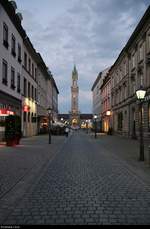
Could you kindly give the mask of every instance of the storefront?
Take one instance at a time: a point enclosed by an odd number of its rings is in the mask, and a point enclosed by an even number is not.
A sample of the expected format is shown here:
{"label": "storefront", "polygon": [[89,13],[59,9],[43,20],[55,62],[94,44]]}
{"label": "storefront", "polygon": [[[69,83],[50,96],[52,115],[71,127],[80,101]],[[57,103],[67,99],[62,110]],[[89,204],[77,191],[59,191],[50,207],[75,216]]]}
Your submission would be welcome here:
{"label": "storefront", "polygon": [[21,101],[14,98],[13,97],[6,94],[2,92],[0,92],[0,142],[4,141],[5,129],[5,120],[7,116],[12,115],[17,115],[21,117]]}

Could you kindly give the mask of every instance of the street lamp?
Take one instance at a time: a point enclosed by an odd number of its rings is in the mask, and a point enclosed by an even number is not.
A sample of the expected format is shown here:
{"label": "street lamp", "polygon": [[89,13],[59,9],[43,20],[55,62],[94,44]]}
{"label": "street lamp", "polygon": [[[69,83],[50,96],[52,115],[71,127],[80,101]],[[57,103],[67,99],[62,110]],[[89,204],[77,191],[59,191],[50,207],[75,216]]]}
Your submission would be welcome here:
{"label": "street lamp", "polygon": [[139,159],[140,161],[144,161],[145,160],[144,155],[144,147],[143,132],[143,102],[146,95],[146,91],[142,88],[140,88],[136,93],[136,95],[139,101],[140,113],[140,157]]}
{"label": "street lamp", "polygon": [[94,115],[94,119],[95,131],[95,140],[97,137],[97,120],[98,116],[96,115]]}
{"label": "street lamp", "polygon": [[108,130],[108,135],[111,135],[111,123],[110,119],[111,115],[111,111],[109,109],[106,113],[106,115],[108,118],[108,124],[109,122],[108,127],[109,125]]}
{"label": "street lamp", "polygon": [[48,115],[49,123],[48,128],[49,132],[48,130],[49,134],[49,144],[51,144],[51,118],[52,108],[48,108],[47,111],[48,111]]}

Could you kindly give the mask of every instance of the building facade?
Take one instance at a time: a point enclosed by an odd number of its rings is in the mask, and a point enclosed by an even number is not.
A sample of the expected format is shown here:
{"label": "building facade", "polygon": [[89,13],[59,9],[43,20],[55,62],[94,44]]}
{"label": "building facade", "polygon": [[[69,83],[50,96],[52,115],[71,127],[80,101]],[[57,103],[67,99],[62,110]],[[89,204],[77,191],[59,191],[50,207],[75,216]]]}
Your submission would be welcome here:
{"label": "building facade", "polygon": [[102,131],[106,133],[108,133],[111,127],[112,127],[111,112],[112,114],[111,107],[111,78],[108,72],[104,77],[103,82],[100,88],[101,95],[102,109],[101,113],[102,123]]}
{"label": "building facade", "polygon": [[110,76],[112,80],[111,93],[112,99],[113,121],[113,128],[115,133],[134,138],[137,138],[139,135],[139,130],[140,116],[139,105],[137,100],[136,91],[142,87],[146,90],[147,94],[142,108],[143,112],[143,123],[144,135],[147,139],[150,135],[150,7],[149,7],[141,20],[124,48],[115,63],[112,67],[110,71]]}
{"label": "building facade", "polygon": [[[56,117],[57,117],[56,113],[58,112],[58,90],[54,78],[48,73],[47,68],[43,60],[41,66],[41,59],[39,57],[40,54],[36,52],[30,40],[22,26],[22,17],[21,13],[16,13],[17,7],[15,1],[10,1],[6,0],[4,1],[0,0],[0,141],[4,140],[5,124],[5,117],[9,115],[19,115],[22,120],[22,132],[24,137],[27,137],[35,135],[38,133],[38,115],[46,115],[46,109],[51,106]],[[38,105],[38,97],[40,101]]]}
{"label": "building facade", "polygon": [[23,60],[22,75],[23,79],[22,81],[23,85],[22,102],[22,106],[23,110],[22,115],[22,120],[23,136],[27,137],[37,135],[38,131],[37,126],[37,65],[38,61],[37,58],[37,54],[32,45],[29,39],[30,38],[28,38],[24,40],[23,47]]}
{"label": "building facade", "polygon": [[104,109],[103,105],[102,96],[103,94],[101,88],[103,84],[103,80],[105,79],[110,68],[105,69],[104,71],[100,72],[96,80],[93,85],[91,91],[92,89],[93,106],[93,115],[97,115],[97,131],[98,131],[102,132],[104,128],[103,127],[103,113],[104,115],[103,107]]}
{"label": "building facade", "polygon": [[23,47],[22,32],[20,28],[21,24],[21,19],[17,13],[16,15],[16,5],[14,4],[2,1],[0,3],[0,139],[3,140],[4,134],[5,117],[11,114],[15,114],[21,117],[22,113],[22,103],[21,86],[22,64],[21,65],[22,58],[22,51]]}

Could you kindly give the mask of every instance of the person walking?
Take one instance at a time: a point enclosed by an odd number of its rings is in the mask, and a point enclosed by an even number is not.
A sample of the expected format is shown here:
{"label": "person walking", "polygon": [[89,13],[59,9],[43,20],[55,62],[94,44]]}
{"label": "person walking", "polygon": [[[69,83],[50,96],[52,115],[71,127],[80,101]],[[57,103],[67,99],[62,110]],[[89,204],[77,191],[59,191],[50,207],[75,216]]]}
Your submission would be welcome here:
{"label": "person walking", "polygon": [[65,134],[67,138],[69,134],[69,128],[67,126],[65,129]]}

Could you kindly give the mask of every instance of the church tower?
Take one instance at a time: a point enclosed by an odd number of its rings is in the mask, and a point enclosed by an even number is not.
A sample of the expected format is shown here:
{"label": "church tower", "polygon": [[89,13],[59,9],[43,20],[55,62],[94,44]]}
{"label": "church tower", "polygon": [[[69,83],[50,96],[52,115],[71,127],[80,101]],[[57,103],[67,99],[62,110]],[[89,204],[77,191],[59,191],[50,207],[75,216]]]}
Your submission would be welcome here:
{"label": "church tower", "polygon": [[79,112],[79,94],[78,79],[78,73],[75,65],[74,68],[74,69],[72,73],[72,80],[71,95],[71,123],[73,127],[75,127],[79,126],[80,123],[79,118],[80,117]]}

